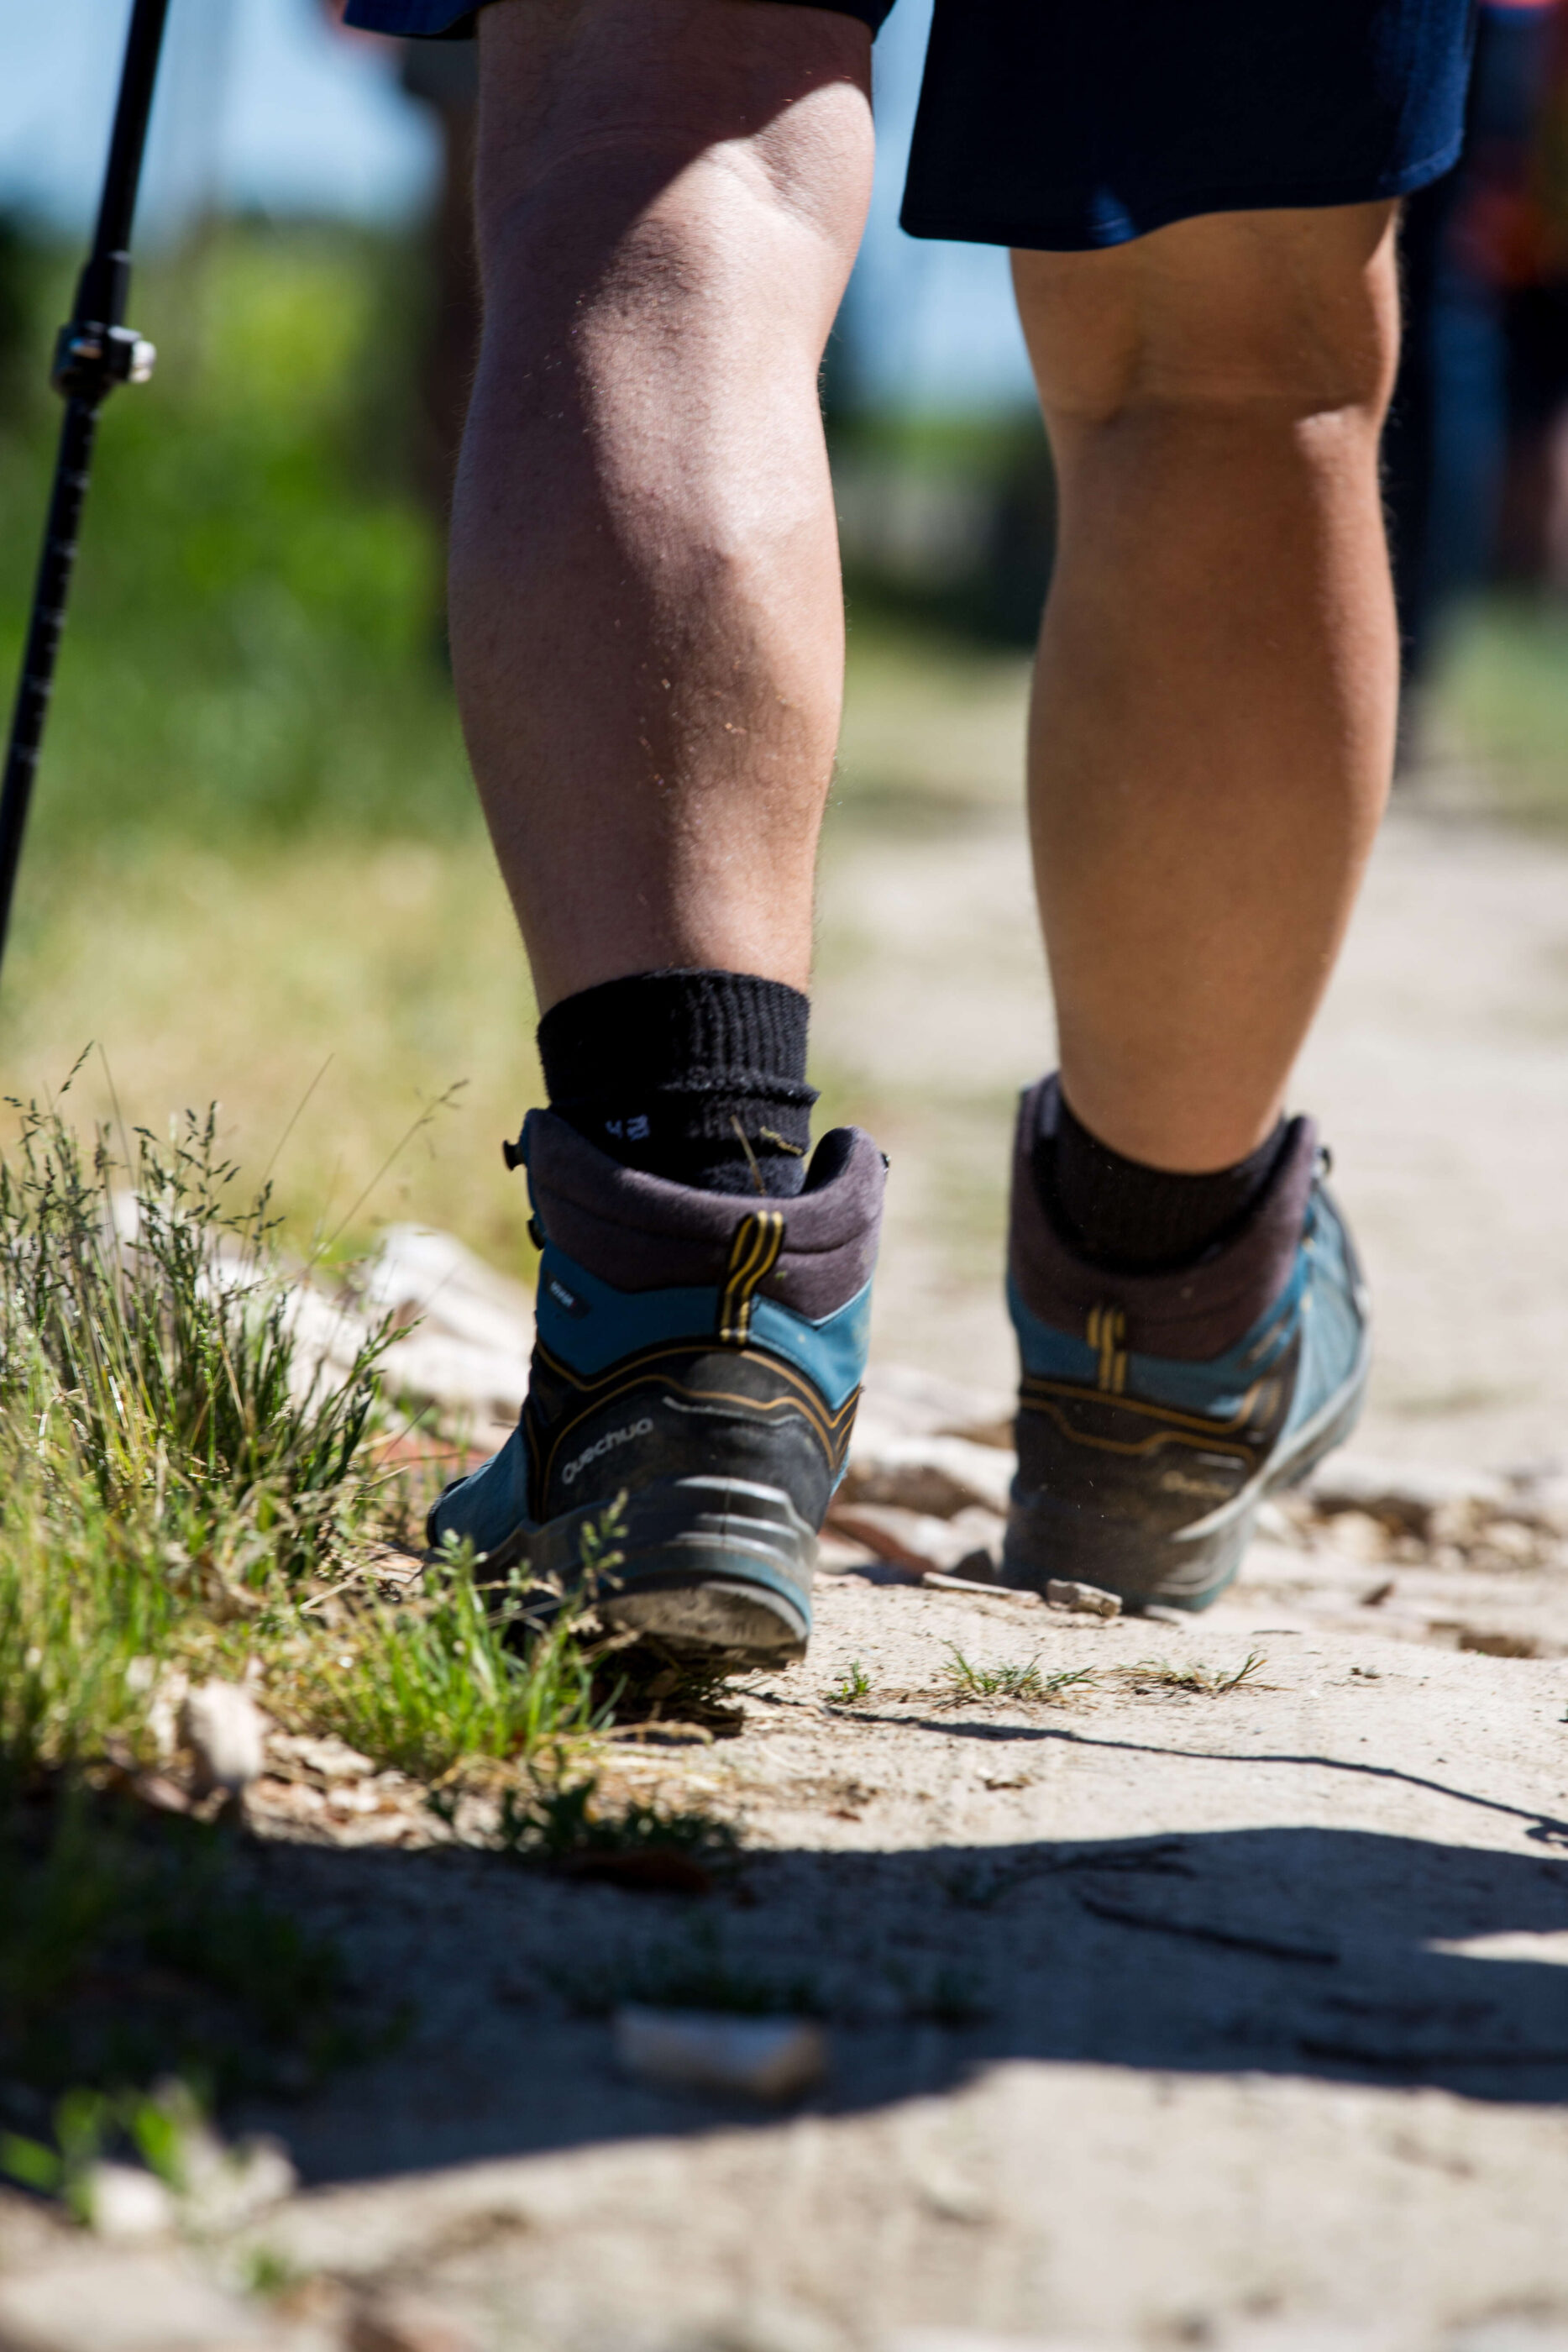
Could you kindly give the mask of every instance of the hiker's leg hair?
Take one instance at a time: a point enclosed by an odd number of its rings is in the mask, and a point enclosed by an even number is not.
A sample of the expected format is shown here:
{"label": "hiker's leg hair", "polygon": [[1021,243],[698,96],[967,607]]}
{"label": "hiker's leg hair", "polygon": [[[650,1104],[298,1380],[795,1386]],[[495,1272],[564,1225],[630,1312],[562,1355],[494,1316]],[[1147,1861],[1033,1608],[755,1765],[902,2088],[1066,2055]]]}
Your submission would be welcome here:
{"label": "hiker's leg hair", "polygon": [[1159,1167],[1199,1171],[1239,1160],[1268,1133],[1337,952],[1386,795],[1393,754],[1398,661],[1378,482],[1378,441],[1398,344],[1392,205],[1208,215],[1103,253],[1014,255],[1015,283],[1059,476],[1061,542],[1038,660],[1030,736],[1030,814],[1037,881],[1058,1008],[1063,1088],[1082,1122],[1121,1152]]}
{"label": "hiker's leg hair", "polygon": [[872,163],[868,30],[847,15],[752,0],[500,0],[482,12],[476,211],[486,327],[455,502],[451,575],[452,655],[465,732],[493,838],[532,961],[540,1008],[599,982],[667,966],[731,969],[807,984],[815,843],[836,749],[844,653],[836,534],[819,404],[818,367],[863,225]]}

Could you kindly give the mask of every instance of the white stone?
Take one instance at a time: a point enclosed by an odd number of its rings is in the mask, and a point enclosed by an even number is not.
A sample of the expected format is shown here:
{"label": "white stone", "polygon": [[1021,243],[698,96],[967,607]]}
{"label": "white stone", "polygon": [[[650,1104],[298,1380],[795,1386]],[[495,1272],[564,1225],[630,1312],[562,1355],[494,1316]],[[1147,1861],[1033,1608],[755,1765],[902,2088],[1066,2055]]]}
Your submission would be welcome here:
{"label": "white stone", "polygon": [[370,1336],[370,1324],[351,1302],[329,1297],[307,1281],[300,1281],[287,1292],[285,1321],[293,1341],[292,1389],[297,1401],[305,1401],[313,1394],[344,1386],[359,1352]]}
{"label": "white stone", "polygon": [[1380,1563],[1388,1558],[1394,1538],[1386,1520],[1366,1510],[1350,1509],[1335,1513],[1330,1532],[1334,1549],[1351,1559],[1366,1563]]}
{"label": "white stone", "polygon": [[999,1538],[1003,1523],[995,1514],[967,1511],[955,1518],[941,1517],[890,1504],[841,1502],[834,1505],[828,1522],[833,1532],[865,1546],[879,1559],[916,1577],[930,1572],[951,1574],[962,1559],[970,1558]]}
{"label": "white stone", "polygon": [[268,2352],[285,2341],[304,2350],[298,2335],[282,2338],[265,2315],[203,2278],[172,2253],[91,2252],[85,2246],[54,2267],[0,2279],[0,2352],[240,2352],[240,2347]]}
{"label": "white stone", "polygon": [[1007,1392],[968,1388],[937,1373],[904,1365],[874,1363],[868,1368],[862,1389],[862,1411],[891,1434],[956,1435],[1010,1446],[1014,1400]]}
{"label": "white stone", "polygon": [[189,1691],[180,1712],[180,1734],[195,1759],[197,1787],[202,1793],[219,1787],[236,1796],[264,1771],[266,1719],[247,1689],[215,1679]]}
{"label": "white stone", "polygon": [[533,1312],[525,1286],[497,1272],[449,1234],[411,1224],[388,1226],[362,1276],[362,1295],[368,1308],[376,1318],[390,1312],[404,1321],[418,1318],[424,1330],[461,1342],[483,1353],[527,1359],[532,1341]]}
{"label": "white stone", "polygon": [[1050,1607],[1091,1615],[1106,1620],[1117,1618],[1123,1612],[1121,1597],[1113,1592],[1075,1580],[1049,1580],[1044,1598]]}
{"label": "white stone", "polygon": [[479,1347],[443,1333],[420,1328],[389,1348],[380,1364],[381,1378],[389,1394],[491,1420],[516,1421],[527,1391],[529,1373],[528,1348],[507,1353]]}
{"label": "white stone", "polygon": [[941,1517],[953,1517],[960,1509],[978,1506],[1005,1514],[1017,1462],[1013,1453],[958,1437],[937,1435],[882,1438],[873,1429],[862,1434],[857,1427],[841,1494],[848,1501],[895,1505]]}
{"label": "white stone", "polygon": [[175,2227],[176,2202],[169,2188],[153,2174],[135,2166],[99,2160],[88,2167],[83,2182],[83,2201],[89,2225],[99,2237],[120,2242],[131,2242],[162,2236]]}
{"label": "white stone", "polygon": [[1508,1515],[1518,1507],[1507,1482],[1484,1473],[1425,1464],[1392,1464],[1367,1457],[1334,1454],[1313,1474],[1306,1491],[1316,1508],[1330,1514],[1354,1510],[1394,1520],[1424,1536],[1435,1514],[1446,1507],[1467,1507],[1479,1516]]}
{"label": "white stone", "polygon": [[723,2014],[626,2006],[616,2011],[612,2025],[617,2063],[632,2077],[656,2086],[736,2095],[776,2104],[800,2095],[823,2078],[829,2065],[827,2040],[821,2027],[806,2020],[740,2018]]}

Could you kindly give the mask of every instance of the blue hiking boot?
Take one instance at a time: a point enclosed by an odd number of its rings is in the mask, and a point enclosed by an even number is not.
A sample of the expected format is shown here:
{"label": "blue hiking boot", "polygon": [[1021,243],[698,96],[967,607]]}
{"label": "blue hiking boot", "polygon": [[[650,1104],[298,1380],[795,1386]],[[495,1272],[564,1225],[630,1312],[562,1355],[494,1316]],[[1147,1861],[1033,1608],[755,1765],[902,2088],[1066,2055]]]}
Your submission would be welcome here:
{"label": "blue hiking boot", "polygon": [[1197,1611],[1211,1603],[1236,1575],[1263,1499],[1301,1480],[1354,1426],[1363,1401],[1369,1360],[1367,1294],[1346,1227],[1322,1179],[1325,1163],[1311,1120],[1293,1120],[1268,1189],[1243,1225],[1194,1264],[1173,1272],[1111,1274],[1077,1257],[1052,1225],[1033,1174],[1036,1142],[1054,1133],[1059,1096],[1052,1077],[1023,1096],[1015,1159],[1008,1289],[1022,1363],[1017,1429],[1019,1464],[1004,1551],[1004,1581],[1039,1591],[1051,1579],[1077,1579],[1116,1592],[1133,1612],[1153,1602]]}
{"label": "blue hiking boot", "polygon": [[496,1456],[442,1495],[428,1517],[429,1541],[469,1538],[489,1578],[521,1564],[534,1580],[570,1591],[592,1577],[593,1534],[620,1501],[614,1569],[597,1578],[593,1599],[601,1620],[695,1656],[735,1664],[779,1663],[804,1652],[819,1530],[842,1470],[864,1365],[885,1162],[859,1130],[835,1129],[820,1143],[799,1196],[753,1200],[699,1191],[621,1166],[551,1111],[532,1111],[510,1159],[526,1162],[540,1258],[536,1348],[520,1425]]}

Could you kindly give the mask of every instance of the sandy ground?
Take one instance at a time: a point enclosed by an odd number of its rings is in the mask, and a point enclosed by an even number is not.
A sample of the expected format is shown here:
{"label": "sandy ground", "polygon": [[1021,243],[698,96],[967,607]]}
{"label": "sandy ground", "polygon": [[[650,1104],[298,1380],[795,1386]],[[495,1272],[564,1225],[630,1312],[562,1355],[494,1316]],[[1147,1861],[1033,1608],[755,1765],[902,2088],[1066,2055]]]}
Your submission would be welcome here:
{"label": "sandy ground", "polygon": [[[455,2333],[412,2342],[493,2352],[982,2352],[1076,2345],[1561,2352],[1568,2333],[1568,1677],[1563,1663],[1469,1655],[1388,1639],[1375,1613],[1343,1631],[1291,1604],[1288,1555],[1265,1544],[1235,1597],[1192,1627],[1068,1620],[1031,1601],[828,1577],[810,1664],[748,1688],[737,1737],[625,1751],[618,1780],[741,1823],[746,1857],[702,1896],[570,1884],[477,1853],[268,1845],[265,1877],[337,1930],[369,1998],[418,2002],[409,2043],[306,2107],[271,2114],[314,2185],[251,2230],[274,2275],[295,2276],[297,2313],[416,2285]],[[832,2067],[823,2085],[779,2115],[741,2100],[647,2087],[618,2070],[607,2010],[624,2000],[727,1999],[823,2019]],[[954,1694],[952,1657],[1081,1676],[1049,1697],[985,1703]],[[5,2332],[50,2273],[18,2259],[0,2285],[0,2344],[53,2347],[121,2338]],[[1249,1677],[1218,1696],[1181,1686],[1196,1667],[1221,1683],[1252,1657]],[[332,2328],[268,2344],[382,2344]],[[851,1706],[831,1695],[855,1664],[869,1688]],[[134,2299],[137,2259],[101,2257]]]}

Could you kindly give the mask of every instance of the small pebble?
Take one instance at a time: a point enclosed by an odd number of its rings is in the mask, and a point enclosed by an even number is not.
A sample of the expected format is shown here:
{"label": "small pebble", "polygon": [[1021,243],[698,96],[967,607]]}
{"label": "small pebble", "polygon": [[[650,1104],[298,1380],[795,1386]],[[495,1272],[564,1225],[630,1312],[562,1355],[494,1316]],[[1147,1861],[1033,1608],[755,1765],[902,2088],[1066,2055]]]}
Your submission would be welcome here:
{"label": "small pebble", "polygon": [[89,2225],[98,2236],[120,2243],[137,2242],[162,2235],[172,2230],[176,2218],[175,2201],[170,2189],[154,2174],[131,2165],[99,2160],[88,2167],[83,2185],[84,2204]]}
{"label": "small pebble", "polygon": [[624,2072],[654,2086],[742,2095],[773,2104],[798,2095],[823,2078],[829,2063],[826,2038],[819,2025],[800,2019],[751,2019],[710,2012],[626,2006],[617,2011],[613,2022],[615,2054]]}
{"label": "small pebble", "polygon": [[361,2305],[351,2314],[346,2332],[346,2352],[476,2352],[476,2339],[469,2330],[434,2305],[409,2294],[394,2294]]}
{"label": "small pebble", "polygon": [[1081,1581],[1069,1580],[1051,1580],[1047,1583],[1045,1596],[1049,1607],[1091,1614],[1103,1619],[1113,1619],[1122,1613],[1122,1600],[1117,1594]]}
{"label": "small pebble", "polygon": [[266,1721],[251,1695],[240,1685],[212,1680],[187,1693],[180,1715],[181,1737],[194,1757],[198,1793],[220,1789],[236,1796],[264,1771]]}

